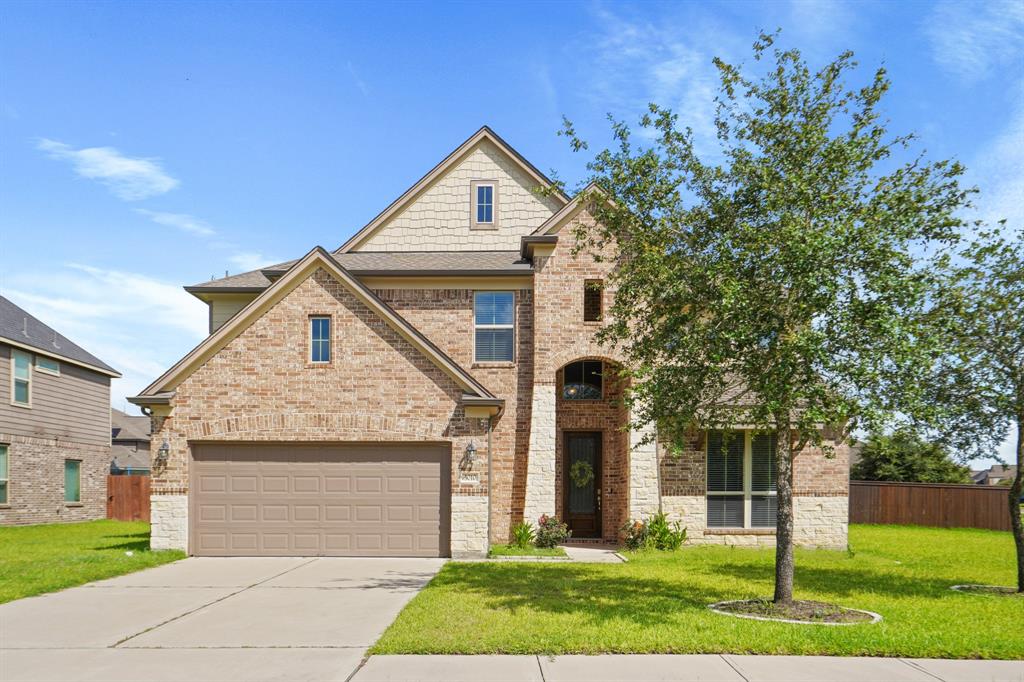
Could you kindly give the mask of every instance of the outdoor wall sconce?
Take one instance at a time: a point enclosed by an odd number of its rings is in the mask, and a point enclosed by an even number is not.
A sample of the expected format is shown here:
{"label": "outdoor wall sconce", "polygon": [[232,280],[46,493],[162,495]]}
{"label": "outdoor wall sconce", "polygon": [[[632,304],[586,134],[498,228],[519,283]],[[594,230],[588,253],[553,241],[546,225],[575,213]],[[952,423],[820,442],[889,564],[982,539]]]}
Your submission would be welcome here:
{"label": "outdoor wall sconce", "polygon": [[168,461],[170,449],[168,441],[165,439],[157,451],[156,455],[157,465],[165,465]]}
{"label": "outdoor wall sconce", "polygon": [[475,444],[472,440],[466,447],[466,459],[469,465],[472,465],[476,460],[476,448]]}

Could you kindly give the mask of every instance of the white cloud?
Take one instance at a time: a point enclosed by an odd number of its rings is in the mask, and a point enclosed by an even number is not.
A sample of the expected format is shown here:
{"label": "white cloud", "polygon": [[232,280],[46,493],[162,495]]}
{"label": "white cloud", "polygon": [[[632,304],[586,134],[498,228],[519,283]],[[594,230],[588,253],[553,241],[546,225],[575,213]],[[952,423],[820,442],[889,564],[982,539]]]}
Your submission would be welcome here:
{"label": "white cloud", "polygon": [[931,44],[934,60],[944,68],[967,82],[978,80],[988,75],[995,67],[1017,62],[1017,69],[1024,44],[1024,4],[1018,0],[991,0],[984,2],[967,2],[960,0],[945,0],[936,5],[925,21],[924,30]]}
{"label": "white cloud", "polygon": [[347,70],[358,88],[365,98],[369,96],[369,89],[366,83],[359,75],[355,68],[354,64],[349,60],[347,63]]}
{"label": "white cloud", "polygon": [[126,157],[113,147],[95,147],[76,149],[64,143],[45,138],[38,141],[37,148],[47,153],[53,158],[70,162],[79,176],[100,181],[108,187],[115,196],[127,201],[134,201],[166,193],[179,185],[179,181],[166,173],[157,159]]}
{"label": "white cloud", "polygon": [[69,264],[55,272],[15,272],[10,275],[4,294],[32,314],[122,373],[123,378],[115,381],[112,387],[112,403],[122,408],[124,396],[135,395],[186,353],[207,334],[207,307],[176,284],[163,282],[139,273],[112,270],[77,264]]}
{"label": "white cloud", "polygon": [[715,102],[719,80],[717,71],[712,62],[714,56],[728,57],[739,52],[742,40],[710,18],[701,18],[686,26],[664,18],[658,23],[630,19],[599,8],[596,16],[601,29],[597,35],[586,36],[580,48],[592,52],[593,69],[588,70],[587,93],[604,108],[617,109],[616,115],[633,115],[646,110],[647,103],[654,102],[672,109],[679,115],[680,124],[693,130],[698,153],[714,155],[718,149],[714,124]]}
{"label": "white cloud", "polygon": [[[1024,136],[1024,103],[1010,113],[1008,125],[989,143],[976,154],[973,163],[968,166],[968,181],[977,185],[981,191],[974,199],[980,217],[991,223],[1001,219],[1006,219],[1011,228],[1024,224]],[[1020,96],[1017,101],[1024,101],[1024,81],[1016,85]]]}
{"label": "white cloud", "polygon": [[216,234],[215,230],[203,221],[188,214],[162,212],[139,208],[135,208],[135,212],[148,218],[158,224],[173,227],[183,231],[202,236],[212,236]]}
{"label": "white cloud", "polygon": [[228,260],[242,272],[254,270],[281,262],[283,260],[267,257],[260,253],[256,252],[240,252],[229,256]]}

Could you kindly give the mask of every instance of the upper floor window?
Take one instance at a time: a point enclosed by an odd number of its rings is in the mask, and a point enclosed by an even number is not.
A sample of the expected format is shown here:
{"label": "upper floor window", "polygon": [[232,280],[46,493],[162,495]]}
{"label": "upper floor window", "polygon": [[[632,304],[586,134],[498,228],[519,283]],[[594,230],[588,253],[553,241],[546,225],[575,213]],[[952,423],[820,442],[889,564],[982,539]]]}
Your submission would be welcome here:
{"label": "upper floor window", "polygon": [[475,292],[474,303],[475,341],[474,361],[479,362],[511,362],[514,358],[514,292],[487,292]]}
{"label": "upper floor window", "polygon": [[599,400],[603,398],[603,362],[594,360],[572,362],[565,367],[563,385],[563,398],[567,400]]}
{"label": "upper floor window", "polygon": [[13,369],[12,376],[11,399],[14,404],[24,406],[31,406],[32,360],[32,355],[16,350],[12,350]]}
{"label": "upper floor window", "polygon": [[56,360],[40,356],[36,356],[35,361],[35,366],[36,370],[47,374],[58,375],[60,374],[60,363]]}
{"label": "upper floor window", "polygon": [[497,226],[497,183],[490,181],[475,181],[471,183],[472,201],[472,226],[478,228],[493,228]]}
{"label": "upper floor window", "polygon": [[602,318],[602,306],[603,284],[602,280],[585,280],[584,285],[584,300],[583,305],[584,321],[600,321]]}
{"label": "upper floor window", "polygon": [[723,432],[717,431],[707,434],[707,527],[752,528],[770,528],[776,525],[776,505],[775,434],[758,434],[748,431]]}
{"label": "upper floor window", "polygon": [[331,360],[331,317],[323,316],[310,317],[310,360],[314,363],[329,363]]}

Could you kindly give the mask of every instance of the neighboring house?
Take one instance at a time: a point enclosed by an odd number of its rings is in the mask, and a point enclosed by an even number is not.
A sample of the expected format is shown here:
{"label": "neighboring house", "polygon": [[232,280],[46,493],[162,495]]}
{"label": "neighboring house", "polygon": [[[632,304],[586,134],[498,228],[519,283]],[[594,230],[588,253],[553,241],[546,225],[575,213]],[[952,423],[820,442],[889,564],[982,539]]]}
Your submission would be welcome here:
{"label": "neighboring house", "polygon": [[150,475],[150,440],[151,418],[140,415],[133,416],[112,408],[111,413],[111,454],[110,473],[116,475]]}
{"label": "neighboring house", "polygon": [[8,300],[0,296],[0,383],[7,395],[0,403],[0,525],[61,522],[104,518],[106,513],[106,480],[110,463],[110,381],[121,374]]}
{"label": "neighboring house", "polygon": [[[314,248],[297,260],[185,288],[210,305],[210,336],[132,400],[154,416],[151,514],[154,546],[186,549],[192,555],[482,555],[490,543],[508,542],[511,525],[550,513],[566,519],[576,537],[615,539],[626,520],[648,517],[661,508],[685,524],[693,541],[733,544],[774,543],[774,472],[768,437],[745,432],[726,453],[695,431],[682,455],[662,455],[654,445],[638,445],[645,433],[629,431],[615,369],[623,359],[593,340],[615,292],[606,282],[612,263],[573,253],[573,225],[592,219],[582,203],[557,192],[539,194],[551,181],[489,129],[483,127],[337,250]],[[800,545],[846,547],[848,466],[845,446],[832,459],[812,450],[798,455],[795,467],[796,540]]]}
{"label": "neighboring house", "polygon": [[1005,481],[1011,481],[1015,478],[1017,469],[1015,465],[998,465],[992,465],[988,470],[971,471],[971,477],[974,482],[979,485],[1006,485]]}

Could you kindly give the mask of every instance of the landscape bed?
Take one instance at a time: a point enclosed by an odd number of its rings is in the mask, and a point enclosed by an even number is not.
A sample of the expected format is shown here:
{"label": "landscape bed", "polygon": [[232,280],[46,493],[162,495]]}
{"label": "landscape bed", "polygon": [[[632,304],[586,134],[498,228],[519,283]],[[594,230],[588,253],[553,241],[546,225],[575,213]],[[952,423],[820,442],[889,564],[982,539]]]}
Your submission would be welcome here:
{"label": "landscape bed", "polygon": [[772,594],[774,550],[691,545],[675,553],[640,553],[619,564],[539,563],[450,563],[408,605],[372,649],[373,654],[428,653],[443,654],[728,653],[1024,659],[1024,630],[1019,627],[1023,614],[1020,600],[950,590],[956,584],[1012,585],[1016,573],[1011,534],[984,530],[862,525],[850,527],[851,551],[796,550],[795,597],[875,612],[883,616],[882,622],[833,627],[739,619],[710,611],[707,606],[720,601],[761,598]]}
{"label": "landscape bed", "polygon": [[96,580],[108,578],[171,562],[183,558],[186,553],[175,550],[153,552],[149,550],[150,527],[148,523],[100,520],[88,522],[7,527],[0,528],[0,603],[75,586]]}

